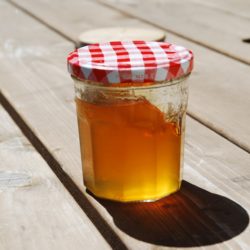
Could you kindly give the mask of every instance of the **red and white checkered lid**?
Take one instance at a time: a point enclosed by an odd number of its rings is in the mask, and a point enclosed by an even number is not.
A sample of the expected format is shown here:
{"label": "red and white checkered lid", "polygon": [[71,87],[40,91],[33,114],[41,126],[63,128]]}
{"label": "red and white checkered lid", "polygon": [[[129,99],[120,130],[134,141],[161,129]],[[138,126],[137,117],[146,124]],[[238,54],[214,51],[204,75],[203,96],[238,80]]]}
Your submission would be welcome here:
{"label": "red and white checkered lid", "polygon": [[69,54],[67,61],[68,61],[68,69],[70,74],[81,80],[88,80],[105,84],[126,83],[132,83],[155,82],[168,81],[179,78],[188,74],[192,71],[193,65],[193,52],[183,47],[165,42],[126,41],[117,41],[115,42],[111,42],[99,44],[94,44],[77,49]]}

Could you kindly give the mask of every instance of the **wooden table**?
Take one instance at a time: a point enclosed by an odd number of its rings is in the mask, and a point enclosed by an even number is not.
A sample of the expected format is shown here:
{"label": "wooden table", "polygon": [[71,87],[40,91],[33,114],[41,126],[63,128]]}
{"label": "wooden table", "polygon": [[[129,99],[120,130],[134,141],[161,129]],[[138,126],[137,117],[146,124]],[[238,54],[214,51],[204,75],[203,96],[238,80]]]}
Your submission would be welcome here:
{"label": "wooden table", "polygon": [[[249,225],[250,197],[250,44],[242,41],[250,38],[250,5],[248,0],[212,0],[207,2],[200,0],[177,1],[173,0],[132,0],[128,1],[108,0],[76,0],[72,1],[62,0],[45,1],[41,0],[0,0],[0,98],[2,105],[0,109],[0,250],[23,249],[27,250],[40,249],[166,249],[170,248],[231,249],[250,249],[250,229]],[[184,181],[180,192],[154,203],[145,203],[122,204],[96,199],[87,193],[82,183],[81,165],[72,81],[67,73],[65,56],[74,48],[79,34],[89,28],[112,26],[156,27],[167,31],[167,41],[181,44],[193,50],[195,55],[195,69],[190,80],[190,95],[187,122],[184,171]]]}

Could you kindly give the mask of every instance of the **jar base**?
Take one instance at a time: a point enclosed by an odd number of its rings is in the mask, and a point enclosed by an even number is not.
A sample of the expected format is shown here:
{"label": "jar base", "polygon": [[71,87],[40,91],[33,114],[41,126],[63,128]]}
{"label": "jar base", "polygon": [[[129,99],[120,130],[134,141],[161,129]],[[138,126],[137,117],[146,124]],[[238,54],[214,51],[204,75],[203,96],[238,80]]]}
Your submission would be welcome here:
{"label": "jar base", "polygon": [[124,203],[137,203],[141,202],[142,203],[151,202],[155,202],[162,199],[167,197],[176,192],[179,191],[179,190],[181,186],[181,181],[177,189],[173,190],[162,195],[157,196],[145,199],[130,199],[126,200],[122,199],[117,199],[110,197],[105,197],[101,195],[96,194],[93,192],[88,188],[86,188],[87,192],[88,193],[92,196],[97,199],[100,199],[108,201]]}

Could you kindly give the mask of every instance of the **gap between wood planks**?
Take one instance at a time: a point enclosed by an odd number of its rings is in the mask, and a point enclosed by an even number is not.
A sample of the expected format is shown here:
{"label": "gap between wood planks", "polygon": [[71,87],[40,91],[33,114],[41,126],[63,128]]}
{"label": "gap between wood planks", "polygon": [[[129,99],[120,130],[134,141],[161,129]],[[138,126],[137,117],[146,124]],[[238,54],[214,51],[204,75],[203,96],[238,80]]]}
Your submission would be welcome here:
{"label": "gap between wood planks", "polygon": [[[225,56],[236,60],[244,64],[250,65],[242,59],[227,54],[209,46],[203,44],[192,39],[175,32],[167,29],[142,18],[136,16],[113,6],[107,3],[103,3],[102,0],[97,0],[98,3],[109,8],[119,12],[125,15],[139,20],[143,22],[166,31],[175,35],[179,37],[183,38],[196,44],[200,45]],[[250,153],[250,149],[244,145],[228,135],[224,132],[210,124],[205,123],[205,122],[196,115],[191,112],[187,111],[187,115],[201,124],[213,131],[217,134],[226,139],[243,150],[248,153]],[[71,42],[75,45],[76,45],[76,41],[72,38],[66,34],[57,29],[42,19],[38,17],[28,10],[16,3],[10,0],[7,0],[10,4],[19,9],[26,14],[36,20],[64,38],[65,39]]]}
{"label": "gap between wood planks", "polygon": [[[230,58],[238,61],[244,64],[249,65],[250,65],[250,63],[249,63],[242,59],[236,56],[231,55],[218,49],[212,47],[208,45],[203,43],[184,35],[177,32],[173,30],[160,25],[143,18],[135,15],[125,10],[123,10],[112,5],[106,2],[103,2],[103,0],[96,0],[98,3],[109,8],[119,12],[123,14],[124,15],[134,18],[150,25],[168,32],[181,38],[186,39],[186,40],[202,46],[206,48],[216,52]],[[12,4],[11,0],[10,1]]]}
{"label": "gap between wood planks", "polygon": [[8,3],[20,10],[24,13],[36,20],[42,24],[47,27],[51,30],[60,35],[60,36],[73,43],[76,45],[76,42],[69,36],[68,36],[48,23],[46,22],[42,19],[38,17],[31,12],[20,5],[16,4],[17,3],[10,1],[12,0],[7,0]]}
{"label": "gap between wood planks", "polygon": [[[52,129],[53,130],[47,130],[47,120],[42,114],[46,114],[47,110],[50,115],[49,117],[53,118],[55,116],[57,117],[57,111],[62,110],[67,110],[67,116],[58,116],[63,119],[57,119],[53,121],[59,126],[61,125],[60,120],[63,121],[64,117],[69,118],[74,118],[72,111],[75,109],[72,107],[73,103],[68,104],[67,102],[71,102],[73,97],[67,95],[73,91],[69,91],[72,87],[71,85],[67,84],[68,86],[64,89],[61,84],[47,84],[51,83],[46,77],[42,79],[37,78],[37,74],[25,74],[25,78],[30,79],[36,80],[36,83],[41,84],[41,88],[33,88],[29,81],[24,81],[20,82],[19,87],[23,85],[24,89],[22,94],[18,90],[22,91],[21,87],[16,89],[15,94],[10,91],[13,90],[14,86],[10,88],[6,88],[8,92],[4,92],[9,101],[21,115],[24,120],[27,121],[28,126],[30,126],[32,131],[37,132],[36,134],[40,139],[46,146],[58,161],[60,165],[69,175],[78,186],[80,190],[82,190],[84,194],[85,192],[82,187],[82,181],[80,177],[81,175],[79,167],[80,160],[78,152],[71,150],[71,147],[62,148],[62,151],[58,153],[53,153],[60,148],[61,142],[66,143],[70,141],[74,146],[73,149],[79,144],[75,142],[77,138],[76,123],[70,123],[70,126],[61,126],[65,128],[65,132],[67,132],[67,128],[74,128],[74,133],[72,130],[68,130],[69,134],[64,137],[65,140],[61,140],[57,141],[59,143],[51,143],[51,141],[56,140],[64,136],[60,136],[62,131],[58,133]],[[230,159],[226,158],[224,162],[217,153],[221,151],[215,150],[213,152],[214,146],[214,141],[219,142],[220,147],[215,149],[222,149],[223,153],[222,158],[227,157],[234,154],[227,153],[231,150],[234,150],[244,157],[243,151],[238,148],[233,147],[232,143],[228,143],[220,137],[215,135],[210,130],[194,122],[192,123],[196,126],[191,126],[190,136],[198,134],[193,132],[197,129],[202,132],[196,137],[201,139],[192,141],[188,146],[190,167],[192,169],[197,167],[197,170],[191,176],[190,180],[195,180],[199,175],[199,178],[197,178],[197,182],[205,183],[207,179],[209,184],[208,189],[212,189],[214,191],[220,190],[224,195],[226,195],[232,192],[232,196],[236,200],[239,198],[242,202],[246,202],[244,195],[244,191],[245,190],[241,189],[242,193],[238,193],[234,189],[234,184],[231,180],[231,178],[239,178],[238,173],[238,163],[242,162],[239,156],[239,161],[234,161],[234,159]],[[59,50],[56,50],[56,54],[57,60],[48,61],[44,59],[44,65],[50,69],[54,70],[54,66],[61,66],[57,67],[62,74],[64,69],[65,70],[62,63],[64,59],[60,51],[67,51],[71,49],[73,43],[68,43],[65,39],[61,39],[56,33],[52,33],[45,26],[35,22],[36,21],[32,22],[32,19],[22,13],[18,13],[21,18],[10,19],[14,20],[10,27],[10,31],[5,38],[11,37],[16,41],[22,42],[20,47],[32,46],[33,49],[40,48],[42,49],[38,51],[42,51],[46,52],[46,48],[44,47],[44,43],[48,44],[57,46],[62,44],[63,48]],[[139,242],[132,238],[128,238],[129,236],[123,233],[119,227],[115,228],[116,225],[114,223],[108,211],[105,211],[105,207],[101,206],[97,202],[90,198],[90,202],[96,207],[105,220],[110,221],[108,223],[121,238],[127,244],[133,248],[133,244],[137,246],[137,244],[144,246],[145,242]],[[15,24],[19,23],[19,19],[23,27],[29,27],[34,32],[40,32],[40,34],[46,33],[46,28],[48,34],[43,40],[43,35],[36,37],[35,44],[28,39],[33,39],[32,35],[30,36],[27,29],[22,31],[24,36],[25,32],[26,32],[27,37],[19,36],[12,36],[12,34],[15,30]],[[229,169],[228,166],[232,167],[236,166],[235,172],[232,171],[232,176],[228,175],[226,181],[222,181],[224,177],[224,171],[221,171],[221,167],[225,167],[225,171],[229,170],[231,172],[231,168]],[[42,104],[44,103],[48,104],[47,109],[41,108],[32,113],[33,108],[33,104]],[[34,93],[34,99],[32,96],[32,101],[24,105],[23,105],[26,99],[25,95],[19,99],[23,95],[28,93],[29,95]],[[161,228],[162,222],[163,221],[159,221],[159,228],[164,234],[168,232],[168,228]],[[53,106],[59,104],[59,110],[55,109],[50,110],[50,105]],[[54,80],[65,80],[60,73]],[[126,214],[124,218],[125,223],[130,220],[130,216]],[[37,59],[40,64],[40,57],[35,57],[32,53],[32,61]],[[36,97],[34,90],[42,90],[41,96],[40,92]],[[238,245],[238,238],[231,243],[234,245]],[[17,79],[14,77],[10,79],[14,85]],[[203,154],[206,158],[204,165],[201,161],[199,161],[203,159]],[[46,133],[51,131],[53,135],[47,137]],[[246,165],[242,164],[242,169],[244,171],[240,173],[245,173],[244,169]],[[208,140],[203,137],[203,133],[207,134]],[[236,183],[235,188],[240,187],[241,188],[240,184]],[[9,14],[14,14],[16,10],[14,10],[9,12]],[[48,53],[55,52],[55,50],[53,49],[48,51]],[[207,146],[210,147],[211,151],[207,151]],[[143,226],[146,220],[141,220]],[[63,92],[57,95],[57,91],[62,91]],[[147,216],[147,209],[145,210],[145,216]],[[66,83],[65,81],[58,81],[61,83]],[[204,220],[207,220],[207,216],[204,216]],[[204,180],[203,176],[209,177]],[[8,59],[11,66],[12,61]],[[227,146],[229,146],[229,150],[227,151]],[[41,131],[45,131],[45,133],[41,133]],[[137,228],[137,225],[133,227],[133,228]],[[191,230],[187,230],[188,234]],[[49,97],[48,94],[47,90],[49,90]],[[45,130],[43,125],[45,125],[46,129]],[[153,215],[150,212],[148,215]],[[216,226],[218,221],[215,221]],[[27,92],[26,90],[33,90]],[[87,194],[86,196],[88,199],[89,197]],[[21,21],[25,18],[24,22]],[[24,62],[26,65],[26,59]],[[53,66],[53,62],[56,63]],[[26,70],[26,67],[22,68]],[[48,72],[52,72],[49,69]],[[33,85],[37,87],[37,84]],[[65,152],[67,156],[65,158]],[[218,187],[223,189],[217,189]],[[223,225],[220,227],[223,229]],[[236,157],[239,155],[235,154]],[[41,112],[39,116],[39,111]],[[76,171],[71,171],[73,169]],[[150,228],[152,226],[149,224]],[[56,97],[56,100],[53,98]],[[4,29],[4,25],[2,28]],[[229,185],[227,184],[229,181]],[[211,139],[210,134],[212,137]],[[212,145],[208,144],[211,143]],[[58,148],[54,147],[57,146]],[[199,145],[201,148],[200,150]],[[7,70],[8,73],[8,67]],[[11,70],[10,73],[11,76]]]}
{"label": "gap between wood planks", "polygon": [[60,164],[53,156],[42,142],[36,135],[10,103],[4,95],[0,92],[0,103],[5,109],[9,114],[23,133],[46,162],[64,186],[69,192],[80,207],[85,213],[105,239],[112,248],[113,249],[122,250],[126,250],[128,249],[125,244],[114,231],[105,220],[99,213],[96,208],[92,205],[83,193],[77,186],[69,176],[62,168]]}
{"label": "gap between wood planks", "polygon": [[[225,56],[238,61],[244,64],[249,65],[250,65],[249,63],[244,60],[240,58],[221,51],[208,45],[186,36],[160,25],[156,24],[145,19],[137,16],[115,7],[105,2],[105,3],[101,0],[96,0],[99,4],[107,7],[121,13],[126,16],[134,18],[143,22],[150,25],[168,32],[181,38],[186,39],[186,40],[202,46]],[[8,2],[25,13],[38,21],[43,24],[47,27],[54,31],[61,36],[69,41],[73,42],[76,46],[76,42],[73,39],[54,27],[42,19],[38,17],[31,12],[20,5],[10,0],[7,0]]]}
{"label": "gap between wood planks", "polygon": [[[229,7],[230,6],[230,1],[228,1],[229,3],[229,5],[228,7],[224,8],[223,9],[220,5],[220,3],[222,3],[228,0],[221,1],[217,1],[218,4],[214,4],[215,2],[214,0],[210,1],[207,1],[193,0],[195,2],[200,3],[205,6],[208,6],[209,8],[221,11],[227,14],[238,16],[238,17],[250,20],[250,16],[249,16],[246,14],[239,12],[232,11],[232,9]],[[237,4],[242,4],[242,1],[237,1]]]}
{"label": "gap between wood planks", "polygon": [[[236,56],[231,55],[218,49],[212,47],[208,45],[191,38],[186,36],[160,25],[156,24],[145,19],[137,16],[128,12],[115,7],[112,5],[105,2],[105,3],[101,0],[96,0],[99,4],[114,10],[126,16],[131,17],[143,22],[152,26],[160,29],[179,37],[191,42],[202,46],[208,49],[235,60],[247,65],[250,65],[250,63],[249,63],[242,59]],[[7,0],[8,2],[25,13],[41,23],[63,37],[69,41],[73,42],[76,46],[76,41],[69,36],[57,29],[42,19],[38,17],[31,12],[20,5],[16,3],[11,0]]]}

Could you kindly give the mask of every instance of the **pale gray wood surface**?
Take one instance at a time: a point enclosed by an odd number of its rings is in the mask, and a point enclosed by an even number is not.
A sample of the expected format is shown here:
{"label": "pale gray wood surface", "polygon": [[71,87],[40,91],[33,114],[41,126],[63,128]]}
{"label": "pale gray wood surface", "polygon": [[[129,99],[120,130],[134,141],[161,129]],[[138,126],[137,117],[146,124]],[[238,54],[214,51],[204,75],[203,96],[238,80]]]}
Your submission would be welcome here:
{"label": "pale gray wood surface", "polygon": [[[143,27],[149,27],[136,19],[131,18],[124,15],[121,15],[117,12],[113,11],[106,7],[95,3],[94,1],[82,0],[84,1],[76,1],[72,2],[67,0],[57,1],[26,1],[20,0],[22,1],[9,1],[21,7],[26,11],[38,18],[38,19],[54,29],[72,41],[77,41],[79,35],[83,31],[98,27],[110,27],[110,25],[117,27],[125,27],[129,26],[136,27],[136,26]],[[74,26],[75,26],[79,28],[77,33]],[[112,18],[113,23],[109,23]]]}
{"label": "pale gray wood surface", "polygon": [[[199,0],[192,0],[194,1],[205,6],[208,6],[212,8],[216,8],[223,12],[225,12],[231,15],[237,15],[245,18],[250,19],[250,1],[246,0],[211,0],[207,1]],[[249,34],[248,37],[250,37]]]}
{"label": "pale gray wood surface", "polygon": [[[250,153],[250,138],[249,113],[248,108],[250,105],[250,67],[244,64],[217,53],[177,36],[167,33],[167,40],[176,43],[186,46],[194,51],[195,61],[194,71],[190,80],[190,95],[188,111],[195,118],[243,148]],[[78,35],[86,29],[97,27],[103,27],[112,25],[117,26],[137,26],[152,27],[133,18],[124,15],[107,7],[99,5],[93,1],[89,1],[75,0],[73,5],[70,1],[64,0],[56,0],[52,2],[48,2],[39,0],[34,1],[28,0],[11,0],[40,19],[73,41],[77,40]],[[221,42],[227,42],[228,40],[225,36]],[[152,15],[152,11],[148,11],[148,15]],[[154,1],[152,8],[156,5]],[[74,15],[69,15],[69,13],[74,13]],[[250,51],[249,46],[246,51]],[[223,16],[221,17],[224,23]]]}
{"label": "pale gray wood surface", "polygon": [[[249,37],[250,27],[250,19],[230,14],[219,8],[214,8],[208,4],[204,5],[200,1],[190,0],[183,1],[179,0],[133,0],[129,1],[111,0],[101,0],[99,1],[105,4],[109,4],[113,7],[133,16],[137,16],[144,20],[163,28],[197,43],[222,53],[250,65],[250,52],[248,44],[242,42],[242,38]],[[249,5],[246,1],[244,5],[248,15],[250,12]],[[236,10],[238,5],[235,5]]]}
{"label": "pale gray wood surface", "polygon": [[[107,205],[100,203],[87,194],[82,183],[82,178],[77,130],[72,83],[66,71],[65,62],[65,54],[72,49],[73,45],[47,28],[7,4],[2,4],[5,14],[4,19],[8,24],[8,30],[1,28],[1,45],[5,44],[6,40],[11,41],[1,52],[0,62],[4,65],[1,69],[1,89],[6,97],[35,134],[48,149],[51,156],[58,161],[65,172],[71,177],[83,194],[99,212],[130,249],[156,249],[149,240],[139,240],[132,230],[122,228],[117,221],[115,215],[119,215],[128,227],[138,218],[132,213],[134,217],[126,210],[119,214],[120,206],[115,212]],[[201,193],[200,198],[207,196],[206,190],[225,196],[237,203],[249,213],[250,203],[249,182],[250,170],[249,172],[250,157],[247,153],[195,121],[189,118],[187,122],[187,130],[186,151],[184,179],[204,189]],[[221,199],[217,197],[213,209],[209,208],[209,204],[204,204],[192,190],[196,189],[184,187],[184,192],[192,202],[196,210],[189,207],[188,213],[184,208],[183,212],[188,214],[197,226],[195,218],[197,211],[202,222],[198,228],[205,222],[212,226],[206,229],[208,233],[213,234],[214,227],[226,234],[222,239],[215,241],[213,245],[205,247],[203,249],[243,249],[250,244],[249,239],[249,228],[246,216],[236,223],[247,229],[237,236],[234,229],[225,222],[221,223],[215,219],[221,217],[220,210],[216,205]],[[189,227],[185,228],[178,220],[172,226],[180,230],[181,237],[185,235],[193,239],[192,231]],[[160,223],[161,218],[157,218],[158,230],[165,235],[171,234],[166,223]],[[139,221],[142,225],[149,220],[154,218],[150,211],[145,208],[146,219]],[[238,218],[240,212],[245,213],[238,209],[230,218]],[[19,23],[19,33],[14,32],[16,23]],[[164,216],[168,218],[168,210],[164,210]],[[159,211],[156,215],[163,211],[163,206]],[[166,241],[163,245],[170,246]],[[15,75],[13,71],[13,64],[15,68]],[[136,223],[135,230],[140,223]]]}
{"label": "pale gray wood surface", "polygon": [[39,249],[44,250],[67,249],[111,249],[94,226],[60,182],[50,168],[17,127],[0,104],[0,192],[0,250],[28,250]]}

